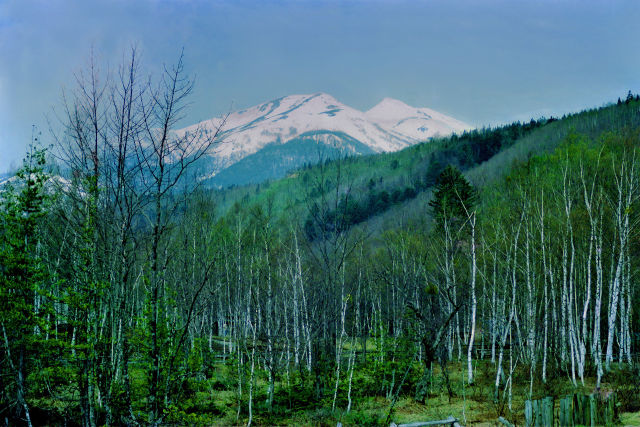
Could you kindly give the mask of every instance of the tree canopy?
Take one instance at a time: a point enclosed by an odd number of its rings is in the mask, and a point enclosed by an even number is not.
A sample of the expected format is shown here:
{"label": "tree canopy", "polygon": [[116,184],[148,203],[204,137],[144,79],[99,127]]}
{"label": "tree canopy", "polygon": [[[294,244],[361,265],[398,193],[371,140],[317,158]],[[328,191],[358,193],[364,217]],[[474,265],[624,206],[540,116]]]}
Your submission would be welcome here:
{"label": "tree canopy", "polygon": [[476,203],[477,197],[477,192],[455,166],[449,165],[442,171],[437,180],[432,199],[428,204],[432,209],[434,217],[439,223],[459,219],[464,219],[469,216]]}

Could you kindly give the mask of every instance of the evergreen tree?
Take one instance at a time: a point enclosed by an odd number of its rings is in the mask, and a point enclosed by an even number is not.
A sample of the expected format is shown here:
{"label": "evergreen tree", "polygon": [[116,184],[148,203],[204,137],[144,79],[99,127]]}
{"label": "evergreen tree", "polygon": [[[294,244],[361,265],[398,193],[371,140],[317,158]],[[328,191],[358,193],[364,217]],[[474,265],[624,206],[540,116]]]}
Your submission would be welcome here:
{"label": "evergreen tree", "polygon": [[7,188],[1,193],[2,205],[0,212],[0,234],[3,243],[0,247],[0,324],[3,355],[0,367],[3,379],[3,386],[0,405],[0,411],[10,410],[12,422],[31,425],[31,419],[26,398],[27,388],[26,379],[30,362],[35,351],[35,345],[42,326],[39,321],[39,302],[47,280],[45,265],[38,255],[38,229],[44,214],[45,194],[44,185],[48,176],[44,173],[45,151],[31,146],[22,167],[16,175],[17,186]]}
{"label": "evergreen tree", "polygon": [[476,191],[456,167],[449,165],[440,173],[437,181],[432,199],[428,204],[433,210],[434,218],[441,224],[445,219],[449,221],[457,219],[467,219],[467,214],[476,203],[477,196]]}
{"label": "evergreen tree", "polygon": [[634,97],[631,91],[632,90],[629,90],[626,98],[625,103],[628,104],[635,99],[634,98]]}

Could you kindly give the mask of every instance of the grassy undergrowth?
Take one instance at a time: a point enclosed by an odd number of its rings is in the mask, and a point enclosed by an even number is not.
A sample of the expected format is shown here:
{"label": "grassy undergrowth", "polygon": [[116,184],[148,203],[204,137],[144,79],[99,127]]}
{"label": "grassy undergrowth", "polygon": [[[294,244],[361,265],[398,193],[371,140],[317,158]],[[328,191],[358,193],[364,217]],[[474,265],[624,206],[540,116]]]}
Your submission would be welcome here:
{"label": "grassy undergrowth", "polygon": [[[267,405],[267,379],[264,373],[258,373],[253,389],[253,425],[297,425],[334,426],[339,422],[346,426],[371,426],[388,425],[388,419],[397,424],[442,419],[452,416],[458,418],[463,425],[495,425],[499,415],[520,426],[524,421],[524,402],[531,397],[534,399],[550,396],[557,398],[574,393],[590,394],[594,390],[595,378],[585,378],[585,383],[574,387],[566,373],[551,372],[546,383],[539,380],[539,372],[535,373],[530,397],[530,371],[527,366],[515,369],[510,403],[507,390],[500,390],[500,397],[495,400],[495,366],[489,361],[474,362],[475,383],[466,385],[466,363],[452,362],[447,366],[452,394],[448,393],[444,375],[439,367],[435,367],[429,394],[424,403],[414,400],[412,388],[422,371],[421,366],[416,363],[399,394],[399,398],[391,411],[391,397],[375,392],[386,379],[363,368],[354,372],[351,410],[347,412],[346,380],[339,389],[336,409],[332,411],[332,391],[327,389],[322,399],[315,399],[309,380],[305,383],[297,373],[281,376],[276,384],[274,403],[270,411]],[[237,377],[233,367],[220,362],[212,369],[210,378],[193,381],[181,400],[171,405],[165,421],[179,425],[246,425],[248,418],[248,384],[243,384],[242,398],[238,395]],[[640,412],[633,406],[639,396],[637,386],[631,383],[629,375],[638,376],[628,368],[616,368],[605,379],[601,389],[616,391],[621,397],[619,408],[621,425],[640,425]],[[144,380],[140,378],[134,383],[141,393],[144,388]]]}

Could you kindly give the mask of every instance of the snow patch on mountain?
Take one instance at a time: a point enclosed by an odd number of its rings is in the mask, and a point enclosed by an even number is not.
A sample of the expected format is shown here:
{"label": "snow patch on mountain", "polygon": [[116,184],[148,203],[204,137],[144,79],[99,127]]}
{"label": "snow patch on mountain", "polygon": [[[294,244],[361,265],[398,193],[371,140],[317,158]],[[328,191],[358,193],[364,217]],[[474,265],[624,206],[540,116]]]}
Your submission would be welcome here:
{"label": "snow patch on mountain", "polygon": [[[306,133],[324,131],[318,135],[327,135],[326,131],[343,133],[367,146],[374,152],[385,152],[396,151],[437,136],[444,136],[454,133],[459,133],[472,128],[466,124],[431,109],[411,107],[400,101],[386,98],[366,113],[343,104],[330,95],[322,93],[307,95],[292,95],[274,100],[246,109],[229,114],[225,121],[221,118],[214,118],[177,131],[178,135],[199,132],[199,137],[211,137],[222,124],[221,142],[211,153],[213,168],[211,175],[261,150],[269,144],[284,144]],[[332,143],[325,139],[324,143]]]}
{"label": "snow patch on mountain", "polygon": [[470,126],[460,121],[428,108],[417,108],[409,106],[401,101],[389,98],[384,98],[381,102],[369,110],[365,113],[366,117],[372,122],[389,131],[405,137],[406,138],[421,141],[438,136],[445,136],[455,133],[459,133],[465,130],[471,130]]}
{"label": "snow patch on mountain", "polygon": [[[71,181],[59,175],[50,175],[44,183],[44,188],[47,193],[52,194],[58,191],[69,192],[72,187]],[[17,187],[19,190],[24,185],[23,180],[16,175],[12,175],[5,178],[0,178],[0,194],[4,193],[8,187]],[[33,174],[30,179],[34,180],[37,178]]]}

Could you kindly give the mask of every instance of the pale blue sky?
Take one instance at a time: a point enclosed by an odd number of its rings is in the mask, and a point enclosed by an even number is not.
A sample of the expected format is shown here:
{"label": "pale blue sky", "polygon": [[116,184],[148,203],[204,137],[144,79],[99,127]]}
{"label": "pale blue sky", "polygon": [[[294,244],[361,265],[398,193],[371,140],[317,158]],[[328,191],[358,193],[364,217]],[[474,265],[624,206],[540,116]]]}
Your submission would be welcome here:
{"label": "pale blue sky", "polygon": [[114,0],[110,1],[0,0],[0,172],[18,164],[30,139],[32,123],[43,129],[42,141],[50,142],[44,116],[60,103],[61,88],[73,85],[73,73],[85,66],[92,45],[102,61],[115,67],[125,50],[134,42],[140,47],[145,65],[152,71],[175,60],[184,45],[188,68],[197,78],[192,109],[184,125],[222,114],[232,105],[241,109],[288,94],[327,92],[346,104],[365,111],[385,97],[394,97],[416,107],[429,107],[478,126],[557,115],[599,105],[625,95],[628,89],[640,93],[640,1],[518,1],[514,0],[436,1],[381,0],[377,1],[222,1]]}

